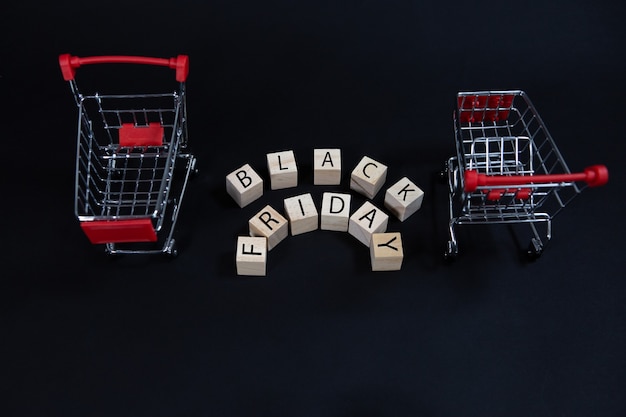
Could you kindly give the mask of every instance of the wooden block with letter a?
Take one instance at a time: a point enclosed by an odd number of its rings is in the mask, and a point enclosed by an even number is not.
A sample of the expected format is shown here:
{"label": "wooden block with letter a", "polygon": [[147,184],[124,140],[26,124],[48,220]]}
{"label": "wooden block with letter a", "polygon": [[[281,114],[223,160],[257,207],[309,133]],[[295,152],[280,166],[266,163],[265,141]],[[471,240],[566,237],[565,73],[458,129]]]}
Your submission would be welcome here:
{"label": "wooden block with letter a", "polygon": [[341,182],[341,149],[314,149],[314,185],[339,185]]}
{"label": "wooden block with letter a", "polygon": [[401,234],[397,232],[391,233],[376,233],[372,234],[372,239],[370,247],[371,267],[373,271],[393,271],[401,269],[403,258],[403,251]]}
{"label": "wooden block with letter a", "polygon": [[237,241],[236,258],[236,267],[238,275],[258,276],[266,276],[267,256],[267,238],[263,237],[257,237],[239,236]]}
{"label": "wooden block with letter a", "polygon": [[371,242],[372,234],[385,232],[388,224],[388,215],[368,201],[367,201],[350,217],[349,224],[348,233],[352,235],[365,245],[369,247]]}

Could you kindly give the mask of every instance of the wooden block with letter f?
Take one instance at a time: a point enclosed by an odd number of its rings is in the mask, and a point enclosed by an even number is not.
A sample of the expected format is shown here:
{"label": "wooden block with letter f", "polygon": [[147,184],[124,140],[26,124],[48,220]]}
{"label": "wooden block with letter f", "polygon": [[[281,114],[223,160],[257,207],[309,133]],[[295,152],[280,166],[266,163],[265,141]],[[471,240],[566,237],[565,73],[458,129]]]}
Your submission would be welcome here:
{"label": "wooden block with letter f", "polygon": [[237,241],[236,258],[236,267],[238,275],[257,276],[266,276],[267,254],[267,238],[263,237],[257,237],[239,236]]}

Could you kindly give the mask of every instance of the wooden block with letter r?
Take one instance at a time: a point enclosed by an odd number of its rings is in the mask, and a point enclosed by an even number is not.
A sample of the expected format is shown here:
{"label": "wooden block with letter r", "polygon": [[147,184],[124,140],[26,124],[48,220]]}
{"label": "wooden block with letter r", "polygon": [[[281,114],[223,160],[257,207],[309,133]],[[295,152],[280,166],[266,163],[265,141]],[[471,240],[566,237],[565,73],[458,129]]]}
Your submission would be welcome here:
{"label": "wooden block with letter r", "polygon": [[249,230],[250,236],[262,236],[267,238],[267,250],[270,251],[279,243],[288,236],[288,220],[269,205],[266,206],[249,220]]}

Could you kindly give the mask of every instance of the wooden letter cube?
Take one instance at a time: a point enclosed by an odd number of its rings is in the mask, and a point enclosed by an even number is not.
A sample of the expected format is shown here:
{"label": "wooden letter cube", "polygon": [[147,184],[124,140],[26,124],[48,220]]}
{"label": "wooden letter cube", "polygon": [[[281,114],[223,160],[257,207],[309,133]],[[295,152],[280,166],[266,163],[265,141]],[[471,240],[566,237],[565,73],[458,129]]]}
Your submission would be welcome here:
{"label": "wooden letter cube", "polygon": [[263,179],[252,169],[250,165],[246,164],[226,176],[226,189],[228,194],[236,201],[240,208],[242,208],[261,197],[263,194]]}
{"label": "wooden letter cube", "polygon": [[323,195],[321,211],[321,224],[320,228],[323,230],[328,230],[346,232],[348,231],[351,196],[352,195],[348,194],[325,192]]}
{"label": "wooden letter cube", "polygon": [[239,236],[237,241],[236,258],[236,267],[238,275],[258,276],[266,276],[267,251],[267,239],[264,237],[253,237]]}
{"label": "wooden letter cube", "polygon": [[271,189],[274,190],[296,187],[298,184],[298,171],[294,153],[294,152],[290,150],[288,151],[278,152],[267,154],[267,161],[271,185]]}
{"label": "wooden letter cube", "polygon": [[249,230],[250,236],[267,237],[267,250],[269,251],[288,236],[288,220],[269,205],[267,205],[253,217],[249,221]]}
{"label": "wooden letter cube", "polygon": [[385,207],[401,221],[403,221],[420,209],[423,201],[424,192],[406,177],[404,177],[392,186],[386,191],[384,203]]}
{"label": "wooden letter cube", "polygon": [[377,208],[370,202],[366,202],[350,217],[348,233],[352,235],[368,247],[370,246],[372,234],[385,232],[388,224],[388,215],[381,210]]}
{"label": "wooden letter cube", "polygon": [[341,182],[341,149],[314,149],[314,185],[339,185]]}
{"label": "wooden letter cube", "polygon": [[386,180],[387,170],[387,166],[368,157],[364,156],[359,163],[351,173],[350,188],[351,189],[371,199],[373,199],[384,184]]}
{"label": "wooden letter cube", "polygon": [[393,233],[374,233],[372,236],[372,241],[370,247],[371,266],[373,271],[395,271],[401,269],[403,258],[403,251],[401,235],[400,233],[395,232]]}
{"label": "wooden letter cube", "polygon": [[318,229],[319,218],[318,213],[310,193],[288,198],[284,200],[284,206],[286,215],[290,222],[291,234],[293,236]]}

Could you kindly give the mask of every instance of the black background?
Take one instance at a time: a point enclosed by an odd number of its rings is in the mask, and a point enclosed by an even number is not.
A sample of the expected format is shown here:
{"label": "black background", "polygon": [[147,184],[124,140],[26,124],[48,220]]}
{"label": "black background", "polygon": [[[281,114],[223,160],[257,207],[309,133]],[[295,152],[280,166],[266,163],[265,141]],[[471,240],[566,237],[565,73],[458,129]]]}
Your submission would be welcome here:
{"label": "black background", "polygon": [[[19,2],[4,6],[0,84],[2,91],[2,264],[0,319],[0,414],[8,416],[46,415],[117,416],[514,416],[626,416],[626,286],[623,273],[624,189],[625,6],[619,1],[502,2],[269,1]],[[190,141],[200,172],[186,193],[177,232],[180,254],[176,259],[125,256],[112,260],[84,237],[73,214],[76,107],[56,62],[61,52],[81,56],[120,54],[166,57],[189,54],[191,67],[187,85]],[[554,220],[553,238],[540,260],[529,264],[519,255],[528,242],[501,226],[459,229],[460,258],[448,266],[442,261],[447,225],[447,189],[434,178],[454,149],[452,115],[458,90],[523,89],[532,99],[572,171],[597,163],[607,164],[612,178],[606,187],[586,190]],[[236,237],[247,233],[247,220],[267,203],[282,211],[282,199],[310,191],[319,207],[323,191],[349,192],[349,173],[365,154],[389,166],[387,187],[406,174],[426,192],[422,209],[403,223],[391,218],[388,230],[402,232],[405,256],[401,272],[370,272],[368,249],[347,233],[319,231],[288,238],[269,253],[267,277],[237,277],[234,260]],[[264,197],[241,210],[225,192],[224,176],[247,162],[266,180]],[[271,192],[265,161],[266,153],[294,149],[299,168],[299,187]],[[342,186],[312,186],[313,148],[341,148],[344,168]],[[106,68],[102,82],[129,94],[153,78],[140,76],[142,68]],[[365,200],[353,193],[353,209]],[[372,202],[382,207],[383,191]]]}

